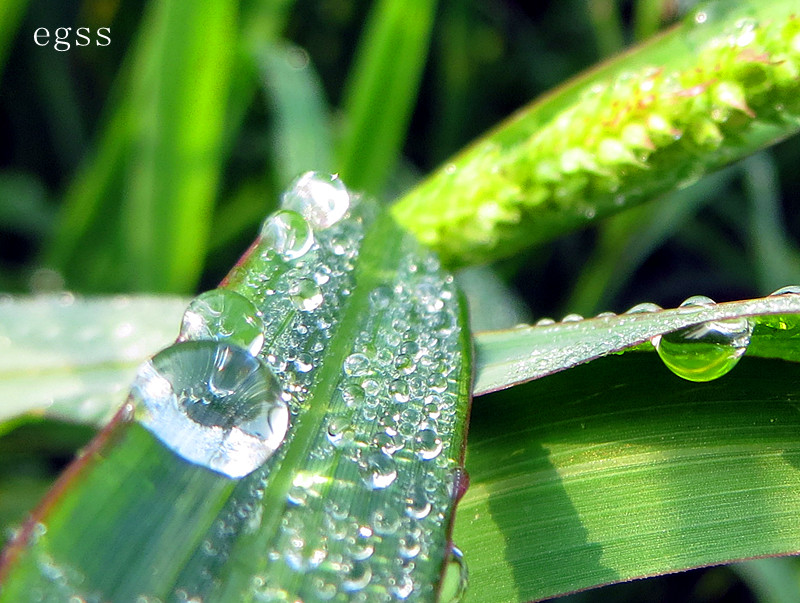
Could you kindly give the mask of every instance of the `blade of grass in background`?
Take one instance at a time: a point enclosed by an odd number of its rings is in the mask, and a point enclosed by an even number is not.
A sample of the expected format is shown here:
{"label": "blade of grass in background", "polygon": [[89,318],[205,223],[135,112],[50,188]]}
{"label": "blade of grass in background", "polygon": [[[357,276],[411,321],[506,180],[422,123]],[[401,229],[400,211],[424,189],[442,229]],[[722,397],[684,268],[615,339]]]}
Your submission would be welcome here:
{"label": "blade of grass in background", "polygon": [[472,484],[458,507],[453,539],[463,551],[471,573],[467,601],[525,601],[542,599],[593,586],[755,556],[798,553],[800,540],[800,418],[796,389],[800,365],[773,360],[745,359],[724,378],[701,384],[682,381],[664,368],[655,354],[630,354],[600,360],[484,398],[473,406],[467,462]]}
{"label": "blade of grass in background", "polygon": [[274,155],[278,181],[278,188],[283,189],[295,178],[306,171],[330,172],[332,147],[328,109],[321,83],[309,60],[307,53],[300,48],[286,45],[263,47],[256,57],[262,75],[261,80],[274,115],[273,137],[275,150]]}
{"label": "blade of grass in background", "polygon": [[63,271],[70,286],[161,291],[189,291],[196,283],[205,249],[208,225],[221,165],[220,154],[233,48],[236,40],[236,12],[233,0],[213,0],[200,9],[171,0],[161,3],[150,3],[137,44],[129,56],[122,96],[115,103],[97,149],[68,190],[58,231],[45,257],[48,264]]}
{"label": "blade of grass in background", "polygon": [[202,267],[221,162],[220,153],[236,35],[237,3],[233,0],[215,0],[199,6],[174,0],[155,4],[155,22],[149,32],[147,58],[134,68],[132,96],[138,123],[136,150],[129,163],[124,190],[122,237],[126,270],[137,289],[148,291],[190,291],[196,284]]}
{"label": "blade of grass in background", "polygon": [[0,303],[0,423],[26,413],[33,413],[72,422],[103,425],[124,401],[137,366],[176,338],[186,299],[142,296],[133,297],[78,298],[65,294],[30,298],[14,298]]}
{"label": "blade of grass in background", "polygon": [[28,0],[6,0],[0,4],[0,79],[1,79],[9,49],[13,41],[28,4]]}
{"label": "blade of grass in background", "polygon": [[743,161],[741,165],[744,181],[744,188],[748,197],[751,212],[748,217],[749,233],[749,243],[753,250],[759,287],[764,292],[772,290],[786,282],[800,282],[800,254],[797,248],[792,245],[786,231],[780,200],[780,180],[774,161],[769,153],[763,152],[752,156]]}
{"label": "blade of grass in background", "polygon": [[352,188],[379,195],[401,151],[426,59],[437,4],[435,0],[379,0],[374,4],[356,53],[355,62],[347,81],[343,111],[342,137],[337,150],[337,170]]}
{"label": "blade of grass in background", "polygon": [[617,0],[588,0],[588,13],[591,20],[600,57],[607,57],[621,50],[625,44],[622,22]]}

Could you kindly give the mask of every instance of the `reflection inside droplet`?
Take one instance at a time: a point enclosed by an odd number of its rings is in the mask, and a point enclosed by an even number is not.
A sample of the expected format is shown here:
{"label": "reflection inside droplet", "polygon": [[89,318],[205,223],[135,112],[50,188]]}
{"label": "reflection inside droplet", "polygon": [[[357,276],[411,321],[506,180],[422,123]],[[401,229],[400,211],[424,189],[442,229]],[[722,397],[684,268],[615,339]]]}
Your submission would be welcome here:
{"label": "reflection inside droplet", "polygon": [[253,355],[257,355],[262,348],[264,340],[263,323],[254,304],[242,295],[227,289],[214,289],[201,294],[191,301],[184,314],[180,330],[179,340],[209,340],[224,341],[245,348]]}
{"label": "reflection inside droplet", "polygon": [[468,584],[468,569],[462,553],[456,546],[452,546],[445,563],[445,570],[442,578],[440,594],[438,599],[439,603],[457,603],[463,600],[467,590]]}
{"label": "reflection inside droplet", "polygon": [[690,381],[701,382],[714,380],[724,375],[734,367],[745,352],[751,337],[753,326],[747,317],[727,320],[709,321],[670,333],[654,337],[651,341],[665,365],[677,375]]}
{"label": "reflection inside droplet", "polygon": [[261,466],[283,442],[288,428],[288,409],[281,396],[280,386],[272,373],[261,361],[237,346],[210,341],[187,341],[168,347],[139,368],[131,392],[131,399],[136,405],[136,419],[172,450],[185,459],[233,478],[243,477]]}
{"label": "reflection inside droplet", "polygon": [[275,213],[267,218],[261,226],[260,237],[265,244],[272,248],[286,260],[294,260],[303,256],[312,248],[314,240],[312,230],[305,218],[295,211],[282,210]]}
{"label": "reflection inside droplet", "polygon": [[350,202],[350,195],[341,180],[336,175],[327,175],[316,172],[306,172],[294,181],[282,198],[282,208],[296,212],[303,216],[315,230],[328,228],[342,219],[349,208]]}

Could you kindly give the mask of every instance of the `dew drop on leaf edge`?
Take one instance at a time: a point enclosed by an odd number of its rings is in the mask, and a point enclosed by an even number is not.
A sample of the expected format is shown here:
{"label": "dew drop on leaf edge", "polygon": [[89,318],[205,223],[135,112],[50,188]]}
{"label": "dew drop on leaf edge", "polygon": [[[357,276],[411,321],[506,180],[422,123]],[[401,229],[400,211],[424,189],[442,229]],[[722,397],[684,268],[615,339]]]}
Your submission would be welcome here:
{"label": "dew drop on leaf edge", "polygon": [[318,230],[327,228],[340,221],[348,211],[350,204],[350,195],[342,181],[335,175],[328,175],[317,172],[306,172],[297,178],[282,196],[282,209],[295,211],[308,221],[313,229]]}
{"label": "dew drop on leaf edge", "polygon": [[175,344],[163,350],[139,368],[131,390],[131,401],[135,404],[135,419],[174,452],[186,460],[232,478],[240,478],[259,468],[281,445],[288,429],[289,413],[276,378],[265,364],[242,348],[230,344],[211,341],[188,341]]}
{"label": "dew drop on leaf edge", "polygon": [[230,343],[245,348],[254,356],[260,352],[264,342],[263,323],[256,308],[252,302],[243,296],[233,291],[225,289],[214,289],[198,295],[189,304],[183,316],[178,340],[212,340]]}
{"label": "dew drop on leaf edge", "polygon": [[286,260],[295,260],[303,256],[312,248],[314,241],[312,229],[304,217],[295,211],[285,210],[280,210],[269,216],[261,226],[260,237],[264,244],[270,247]]}
{"label": "dew drop on leaf edge", "polygon": [[[650,340],[665,365],[678,376],[687,380],[697,382],[707,382],[718,378],[728,373],[738,362],[747,349],[753,330],[753,323],[746,317],[732,319],[708,321],[654,337]],[[681,304],[680,308],[706,307],[714,305],[714,301],[702,296],[694,296]]]}
{"label": "dew drop on leaf edge", "polygon": [[468,568],[462,552],[457,546],[451,546],[445,562],[445,568],[443,576],[441,589],[437,603],[458,603],[464,599],[468,586]]}

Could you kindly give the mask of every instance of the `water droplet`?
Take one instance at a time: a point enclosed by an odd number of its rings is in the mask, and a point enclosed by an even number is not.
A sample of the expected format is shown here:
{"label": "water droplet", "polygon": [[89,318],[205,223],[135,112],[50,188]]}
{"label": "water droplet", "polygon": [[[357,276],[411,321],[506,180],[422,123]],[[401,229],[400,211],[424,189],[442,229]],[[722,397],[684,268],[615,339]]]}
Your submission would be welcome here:
{"label": "water droplet", "polygon": [[786,286],[772,292],[769,296],[791,295],[793,294],[795,295],[800,294],[800,285],[789,285],[791,286]]}
{"label": "water droplet", "polygon": [[294,365],[297,371],[302,373],[306,373],[313,369],[313,360],[310,354],[306,353],[300,353],[294,361]]}
{"label": "water droplet", "polygon": [[442,580],[440,593],[438,599],[439,603],[458,603],[463,600],[467,590],[468,584],[468,569],[462,553],[456,546],[452,546],[448,555]]}
{"label": "water droplet", "polygon": [[288,293],[295,307],[301,311],[310,312],[318,308],[322,303],[324,298],[319,287],[313,280],[303,278],[292,284],[288,289]]}
{"label": "water droplet", "polygon": [[654,303],[650,302],[646,302],[635,305],[628,310],[624,314],[631,314],[648,313],[657,312],[663,309],[660,306]]}
{"label": "water droplet", "polygon": [[325,229],[336,223],[343,218],[349,208],[350,202],[350,196],[343,183],[337,176],[326,175],[316,172],[307,172],[295,180],[288,191],[283,194],[282,201],[282,208],[295,211],[303,216],[311,225],[315,229]]}
{"label": "water droplet", "polygon": [[583,318],[580,314],[570,313],[562,318],[561,322],[563,323],[568,322],[578,322],[583,320]]}
{"label": "water droplet", "polygon": [[430,460],[435,458],[442,452],[443,443],[434,430],[430,429],[422,429],[416,436],[417,454],[421,460]]}
{"label": "water droplet", "polygon": [[343,590],[350,592],[357,592],[367,587],[372,577],[372,570],[368,562],[360,561],[354,561],[347,570],[343,577],[342,586]]}
{"label": "water droplet", "polygon": [[677,375],[690,381],[703,382],[716,379],[724,375],[733,368],[745,352],[754,327],[749,319],[744,317],[727,320],[709,321],[655,337],[651,341],[665,365]]}
{"label": "water droplet", "polygon": [[367,456],[362,472],[363,481],[373,490],[382,489],[391,485],[397,476],[397,471],[395,462],[391,457],[378,450],[370,452]]}
{"label": "water droplet", "polygon": [[370,304],[377,309],[384,309],[388,307],[392,299],[393,295],[392,289],[385,285],[381,285],[372,290],[369,295]]}
{"label": "water droplet", "polygon": [[712,299],[706,296],[700,295],[696,295],[688,298],[682,302],[679,306],[679,308],[690,308],[692,309],[700,307],[711,307],[716,305],[716,302]]}
{"label": "water droplet", "polygon": [[427,517],[432,509],[432,505],[424,488],[421,484],[412,484],[405,498],[407,516],[417,520]]}
{"label": "water droplet", "polygon": [[346,375],[356,377],[368,374],[369,370],[369,360],[366,355],[359,353],[353,353],[346,358],[343,364],[343,370]]}
{"label": "water droplet", "polygon": [[[539,327],[546,326],[554,325],[556,322],[555,320],[551,318],[546,317],[538,320],[534,325]],[[524,326],[528,326],[526,325],[521,325]]]}
{"label": "water droplet", "polygon": [[412,373],[416,370],[416,364],[411,356],[405,354],[401,354],[396,358],[394,362],[394,366],[400,373],[404,375],[408,375]]}
{"label": "water droplet", "polygon": [[390,507],[374,510],[372,517],[372,525],[376,534],[380,536],[390,536],[396,533],[401,524],[401,519],[399,513],[394,509]]}
{"label": "water droplet", "polygon": [[261,226],[260,236],[264,243],[272,248],[286,260],[293,260],[301,257],[307,253],[313,245],[314,241],[312,230],[305,218],[295,211],[281,210],[268,217]]}
{"label": "water droplet", "polygon": [[214,340],[227,342],[245,348],[254,356],[258,354],[264,343],[263,323],[254,304],[238,293],[224,289],[215,289],[206,292],[193,299],[184,313],[180,331],[179,340]]}
{"label": "water droplet", "polygon": [[279,384],[267,366],[243,349],[229,344],[207,341],[187,341],[168,347],[139,368],[130,395],[137,406],[136,417],[140,423],[177,454],[189,461],[203,466],[233,478],[243,477],[261,466],[283,442],[288,426],[288,409],[282,398]]}

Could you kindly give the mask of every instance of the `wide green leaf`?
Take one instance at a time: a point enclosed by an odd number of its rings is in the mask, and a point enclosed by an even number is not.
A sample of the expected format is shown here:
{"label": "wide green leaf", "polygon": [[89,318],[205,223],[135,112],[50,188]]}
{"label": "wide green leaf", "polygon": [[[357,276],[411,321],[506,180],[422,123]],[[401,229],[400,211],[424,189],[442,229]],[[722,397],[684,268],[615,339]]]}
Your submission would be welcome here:
{"label": "wide green leaf", "polygon": [[479,399],[473,406],[467,462],[471,486],[459,505],[453,540],[463,551],[471,573],[467,601],[519,601],[538,600],[599,585],[740,559],[800,552],[800,420],[796,389],[800,366],[791,362],[746,358],[725,377],[708,383],[690,383],[670,373],[655,354],[629,354],[600,360]]}
{"label": "wide green leaf", "polygon": [[[169,347],[138,373],[132,399],[64,475],[4,555],[2,601],[33,595],[55,599],[78,594],[88,600],[199,597],[210,600],[266,600],[277,597],[348,600],[357,595],[434,598],[448,553],[448,533],[459,488],[471,375],[469,335],[461,302],[452,277],[442,272],[436,259],[368,200],[352,197],[348,216],[336,223],[306,205],[292,205],[305,191],[295,188],[283,202],[304,211],[314,230],[296,213],[284,211],[270,217],[259,240],[226,278],[220,299],[254,304],[258,309],[231,332],[210,313],[211,337],[241,339],[251,324],[260,324],[256,340],[264,338],[259,360],[224,342],[188,341]],[[226,377],[255,364],[277,375],[281,392],[273,404],[288,407],[291,425],[279,449],[262,463],[232,444],[213,446],[222,431],[232,438],[251,429],[240,405],[219,406]],[[201,382],[175,398],[180,417],[162,417],[157,403],[166,377],[174,383],[199,371]],[[281,436],[277,422],[262,427],[251,437]],[[189,338],[196,323],[186,318],[181,338]],[[318,181],[311,193],[336,185]]]}
{"label": "wide green leaf", "polygon": [[11,298],[0,303],[0,423],[28,412],[67,421],[100,425],[105,424],[124,401],[137,366],[159,349],[174,340],[186,300],[173,297],[138,296],[132,297],[76,298],[69,293],[56,296]]}

